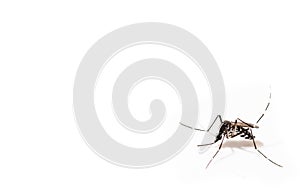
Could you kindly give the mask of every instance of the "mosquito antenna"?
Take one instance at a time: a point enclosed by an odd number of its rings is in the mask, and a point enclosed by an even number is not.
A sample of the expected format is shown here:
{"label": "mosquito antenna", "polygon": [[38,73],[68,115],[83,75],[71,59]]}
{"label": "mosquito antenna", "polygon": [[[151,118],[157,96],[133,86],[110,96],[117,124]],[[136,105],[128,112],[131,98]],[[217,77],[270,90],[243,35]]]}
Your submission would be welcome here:
{"label": "mosquito antenna", "polygon": [[269,100],[266,106],[264,111],[258,120],[257,120],[256,124],[258,124],[258,123],[264,116],[264,115],[268,109],[269,105],[270,107],[271,95],[271,85],[270,88]]}

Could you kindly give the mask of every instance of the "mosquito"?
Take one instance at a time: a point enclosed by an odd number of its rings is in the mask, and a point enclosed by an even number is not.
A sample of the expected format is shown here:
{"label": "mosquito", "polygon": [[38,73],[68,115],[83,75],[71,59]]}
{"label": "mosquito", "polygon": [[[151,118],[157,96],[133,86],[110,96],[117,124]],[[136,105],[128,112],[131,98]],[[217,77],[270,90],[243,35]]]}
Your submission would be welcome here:
{"label": "mosquito", "polygon": [[238,136],[245,138],[244,139],[252,140],[255,150],[272,163],[278,166],[278,167],[282,167],[282,166],[270,159],[258,149],[255,141],[255,137],[253,134],[252,129],[260,127],[256,125],[259,123],[259,122],[264,116],[270,105],[271,96],[271,92],[270,91],[269,100],[269,101],[266,106],[264,111],[255,124],[249,123],[244,121],[239,118],[238,117],[235,121],[231,121],[225,120],[223,122],[221,115],[217,115],[210,127],[206,130],[195,128],[192,127],[187,125],[180,122],[180,126],[181,125],[194,130],[201,131],[209,132],[217,120],[220,120],[220,128],[218,133],[214,141],[214,142],[206,144],[197,145],[198,147],[203,146],[212,145],[216,143],[221,140],[221,142],[217,151],[208,163],[206,167],[207,168],[219,152],[222,147],[222,146],[225,136],[227,140]]}

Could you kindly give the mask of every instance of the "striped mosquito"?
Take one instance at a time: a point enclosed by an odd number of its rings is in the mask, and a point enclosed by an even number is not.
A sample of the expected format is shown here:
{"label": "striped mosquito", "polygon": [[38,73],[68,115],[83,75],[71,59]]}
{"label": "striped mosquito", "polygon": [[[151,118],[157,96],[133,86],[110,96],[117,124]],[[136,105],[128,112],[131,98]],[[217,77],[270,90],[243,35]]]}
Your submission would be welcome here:
{"label": "striped mosquito", "polygon": [[238,136],[245,138],[244,139],[252,140],[253,141],[253,145],[256,151],[261,154],[261,155],[272,163],[280,167],[282,167],[282,166],[270,159],[258,149],[255,141],[255,137],[252,132],[252,129],[256,128],[260,128],[257,125],[262,118],[264,117],[265,113],[269,107],[271,98],[271,92],[269,96],[269,101],[266,106],[264,111],[255,124],[249,123],[244,121],[239,118],[238,117],[235,121],[231,121],[225,120],[223,122],[221,115],[217,115],[210,127],[206,130],[195,128],[192,127],[187,125],[180,122],[181,125],[194,130],[201,131],[210,132],[211,129],[218,119],[221,122],[220,126],[218,130],[218,134],[216,135],[215,139],[212,143],[197,145],[199,147],[203,146],[212,145],[216,143],[221,140],[221,142],[217,151],[208,163],[206,167],[207,168],[216,156],[220,150],[222,146],[225,136],[227,140]]}

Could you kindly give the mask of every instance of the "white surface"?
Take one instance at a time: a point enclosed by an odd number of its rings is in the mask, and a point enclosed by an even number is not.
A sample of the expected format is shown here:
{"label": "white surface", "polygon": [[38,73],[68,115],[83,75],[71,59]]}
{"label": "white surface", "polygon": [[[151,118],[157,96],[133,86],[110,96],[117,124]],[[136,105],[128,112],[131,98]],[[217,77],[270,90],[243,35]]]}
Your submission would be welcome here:
{"label": "white surface", "polygon": [[[39,1],[1,1],[0,6],[0,118],[0,187],[149,187],[198,187],[202,186],[249,187],[259,186],[290,187],[295,183],[299,186],[299,124],[298,119],[299,105],[299,71],[300,27],[299,22],[300,14],[298,1],[250,1],[246,3],[239,1],[198,1],[177,3],[173,1],[108,1],[104,2],[96,1],[52,1],[46,4]],[[265,117],[261,122],[261,128],[255,131],[257,138],[265,144],[261,149],[270,158],[284,166],[282,169],[274,166],[250,148],[245,151],[233,148],[233,155],[230,148],[223,149],[212,163],[208,170],[203,170],[217,146],[203,155],[198,155],[196,146],[202,137],[196,135],[187,148],[173,159],[162,165],[148,169],[135,170],[118,167],[106,162],[93,153],[82,140],[75,124],[72,106],[72,90],[75,73],[84,54],[95,41],[110,31],[125,25],[147,21],[155,21],[171,23],[186,29],[197,36],[209,49],[217,61],[222,72],[226,86],[227,104],[226,119],[233,119],[239,117],[251,122],[255,121],[263,110],[267,100],[269,83],[272,85],[272,103]]]}

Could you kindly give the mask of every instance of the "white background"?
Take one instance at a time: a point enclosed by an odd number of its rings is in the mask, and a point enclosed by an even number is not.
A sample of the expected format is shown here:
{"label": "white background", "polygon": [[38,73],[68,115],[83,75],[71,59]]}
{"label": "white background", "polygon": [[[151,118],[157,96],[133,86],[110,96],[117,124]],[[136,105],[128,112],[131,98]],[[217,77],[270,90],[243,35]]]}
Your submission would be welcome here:
{"label": "white background", "polygon": [[[300,27],[299,23],[300,15],[298,1],[197,1],[128,1],[53,1],[46,3],[39,1],[1,1],[0,6],[0,169],[0,187],[145,187],[192,187],[211,186],[238,187],[271,186],[275,187],[290,186],[295,183],[299,185],[299,114],[299,71]],[[196,146],[201,140],[201,135],[196,134],[192,141],[179,155],[162,165],[147,169],[128,169],[113,165],[100,158],[90,150],[81,137],[74,121],[72,105],[72,92],[75,73],[83,56],[95,41],[111,31],[125,25],[146,21],[153,21],[170,23],[186,29],[198,37],[209,49],[218,63],[223,75],[226,88],[227,104],[225,117],[230,120],[239,117],[254,123],[266,105],[270,84],[272,88],[272,100],[270,108],[265,117],[260,123],[261,128],[255,131],[258,140],[262,142],[261,150],[273,160],[283,165],[282,169],[270,163],[249,147],[244,150],[237,148],[224,147],[207,170],[203,169],[218,147],[216,146],[203,155],[199,154]]]}

